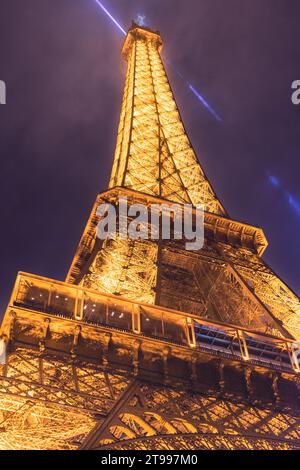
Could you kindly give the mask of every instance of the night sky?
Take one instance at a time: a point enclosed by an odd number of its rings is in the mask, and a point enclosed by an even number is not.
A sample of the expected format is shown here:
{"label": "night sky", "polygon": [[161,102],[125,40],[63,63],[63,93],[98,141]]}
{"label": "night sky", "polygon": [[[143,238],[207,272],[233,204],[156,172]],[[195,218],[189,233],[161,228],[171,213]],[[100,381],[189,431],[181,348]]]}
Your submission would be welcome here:
{"label": "night sky", "polygon": [[[7,105],[0,107],[0,150],[1,160],[0,183],[1,227],[0,262],[0,306],[3,311],[18,271],[25,271],[60,280],[64,279],[97,193],[107,188],[113,157],[126,66],[119,55],[124,37],[92,0],[0,0],[0,79],[7,83]],[[145,15],[148,27],[160,30],[165,42],[164,54],[194,87],[198,89],[223,118],[222,122],[216,121],[199,102],[173,70],[166,66],[187,129],[200,161],[230,217],[263,227],[270,244],[264,258],[279,275],[299,294],[300,290],[300,247],[299,243],[300,217],[300,108],[291,103],[291,83],[300,77],[299,55],[300,35],[300,0],[102,0],[126,30],[139,13]]]}

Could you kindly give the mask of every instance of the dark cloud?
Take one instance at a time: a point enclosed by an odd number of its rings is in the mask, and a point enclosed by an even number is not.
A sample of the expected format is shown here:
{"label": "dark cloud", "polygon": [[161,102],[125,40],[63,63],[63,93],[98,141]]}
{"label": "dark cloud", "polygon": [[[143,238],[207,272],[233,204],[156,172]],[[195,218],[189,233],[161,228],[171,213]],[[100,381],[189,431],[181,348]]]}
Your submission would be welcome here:
{"label": "dark cloud", "polygon": [[[119,53],[124,38],[92,0],[2,0],[0,19],[0,78],[7,82],[8,104],[0,107],[0,156],[1,251],[0,274],[1,305],[5,305],[17,271],[21,270],[59,279],[64,278],[96,194],[107,186],[113,155],[124,76],[124,66]],[[300,200],[299,184],[300,154],[299,130],[300,108],[291,105],[291,82],[299,77],[299,50],[300,34],[298,24],[300,9],[298,0],[178,0],[102,0],[126,29],[137,14],[145,14],[147,24],[160,30],[165,40],[164,54],[205,97],[224,119],[222,123],[216,122],[170,68],[169,74],[185,123],[202,164],[218,194],[231,216],[263,227],[271,244],[265,258],[271,265],[295,290],[300,291],[299,271],[300,259],[299,235],[300,219],[293,207],[270,182],[268,174],[276,175],[295,201]]]}

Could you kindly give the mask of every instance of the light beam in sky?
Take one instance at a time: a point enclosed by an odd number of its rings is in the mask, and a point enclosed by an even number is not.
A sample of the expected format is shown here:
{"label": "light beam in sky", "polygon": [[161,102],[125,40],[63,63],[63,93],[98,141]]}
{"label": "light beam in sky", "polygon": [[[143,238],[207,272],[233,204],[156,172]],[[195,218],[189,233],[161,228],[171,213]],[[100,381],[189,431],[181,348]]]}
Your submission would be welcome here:
{"label": "light beam in sky", "polygon": [[[197,98],[202,104],[210,113],[218,121],[222,121],[221,117],[215,111],[208,103],[196,88],[193,87],[183,76],[170,62],[171,61],[166,60],[175,71],[180,78],[184,81],[188,88]],[[127,34],[125,30],[99,0],[94,0],[101,8],[104,12],[125,36]],[[137,21],[142,27],[144,24],[145,16],[140,14],[139,13]]]}
{"label": "light beam in sky", "polygon": [[290,206],[299,217],[300,215],[300,202],[297,200],[295,198],[292,194],[287,191],[285,191],[285,194],[288,200],[288,202]]}
{"label": "light beam in sky", "polygon": [[119,29],[126,37],[126,32],[113,16],[111,14],[104,6],[99,0],[95,0],[96,2],[100,7],[106,14],[111,20]]}
{"label": "light beam in sky", "polygon": [[300,201],[299,201],[288,191],[284,189],[281,181],[275,176],[269,174],[268,177],[269,181],[274,187],[278,188],[287,200],[289,205],[294,212],[299,216],[300,216]]}
{"label": "light beam in sky", "polygon": [[211,107],[199,92],[189,83],[188,84],[189,88],[192,92],[201,102],[210,113],[214,116],[216,120],[221,121],[222,121],[221,117],[217,114],[215,110]]}
{"label": "light beam in sky", "polygon": [[278,178],[274,176],[270,175],[268,177],[270,182],[274,187],[278,187],[280,186],[280,182]]}
{"label": "light beam in sky", "polygon": [[165,60],[175,72],[185,83],[189,89],[197,98],[203,105],[214,117],[214,118],[220,122],[222,121],[222,119],[217,113],[208,103],[196,88],[191,85],[184,77],[174,66],[169,60],[165,58]]}

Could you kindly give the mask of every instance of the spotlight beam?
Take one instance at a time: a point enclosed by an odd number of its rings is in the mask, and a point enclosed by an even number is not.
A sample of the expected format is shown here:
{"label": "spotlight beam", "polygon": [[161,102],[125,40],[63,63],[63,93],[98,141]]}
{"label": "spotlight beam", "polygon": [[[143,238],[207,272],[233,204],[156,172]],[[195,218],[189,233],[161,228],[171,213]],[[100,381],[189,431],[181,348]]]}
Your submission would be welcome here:
{"label": "spotlight beam", "polygon": [[217,121],[221,122],[223,120],[222,119],[217,113],[209,104],[200,93],[197,89],[193,87],[175,67],[166,57],[165,60],[179,77],[182,81],[183,80],[189,89],[197,98],[202,104],[214,117]]}
{"label": "spotlight beam", "polygon": [[95,1],[105,13],[111,20],[119,29],[123,34],[124,35],[126,36],[126,32],[118,22],[104,6],[99,0],[95,0]]}
{"label": "spotlight beam", "polygon": [[217,121],[221,122],[222,120],[222,119],[216,112],[207,102],[199,92],[189,83],[188,82],[188,86],[189,88],[192,92],[199,100],[210,113],[214,116]]}

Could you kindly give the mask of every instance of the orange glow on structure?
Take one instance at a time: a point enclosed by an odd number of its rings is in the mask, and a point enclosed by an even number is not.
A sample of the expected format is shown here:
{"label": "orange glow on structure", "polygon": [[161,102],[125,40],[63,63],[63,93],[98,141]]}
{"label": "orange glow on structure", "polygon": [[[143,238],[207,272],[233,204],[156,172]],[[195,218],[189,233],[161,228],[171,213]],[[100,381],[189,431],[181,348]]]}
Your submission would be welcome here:
{"label": "orange glow on structure", "polygon": [[[133,24],[124,40],[123,55],[127,62],[127,72],[109,191],[98,195],[65,282],[19,272],[1,327],[0,336],[7,348],[5,363],[0,365],[0,449],[170,449],[300,449],[299,394],[298,390],[299,352],[296,340],[300,338],[299,299],[260,258],[268,244],[261,229],[229,218],[200,166],[181,119],[160,55],[163,42],[159,33]],[[96,238],[97,206],[104,201],[117,206],[121,195],[128,197],[129,204],[140,203],[148,206],[154,202],[203,204],[205,208],[205,246],[198,252],[185,251],[183,240],[137,240],[117,238],[101,242]]]}

